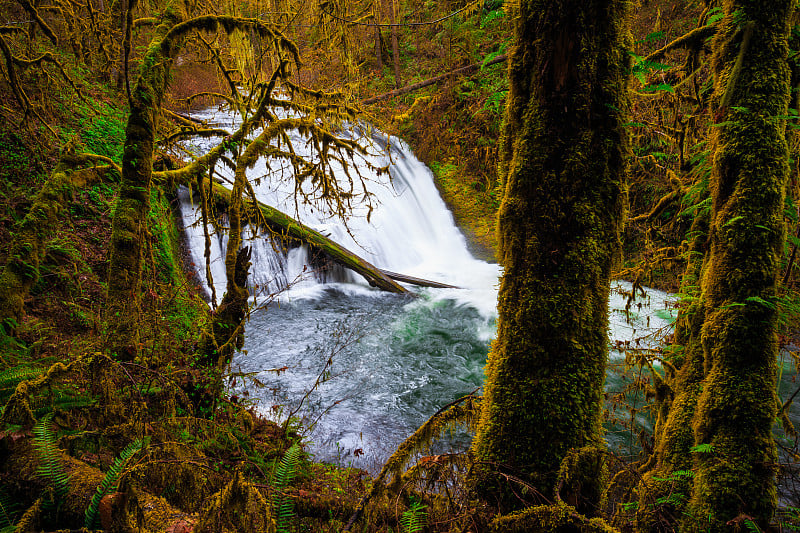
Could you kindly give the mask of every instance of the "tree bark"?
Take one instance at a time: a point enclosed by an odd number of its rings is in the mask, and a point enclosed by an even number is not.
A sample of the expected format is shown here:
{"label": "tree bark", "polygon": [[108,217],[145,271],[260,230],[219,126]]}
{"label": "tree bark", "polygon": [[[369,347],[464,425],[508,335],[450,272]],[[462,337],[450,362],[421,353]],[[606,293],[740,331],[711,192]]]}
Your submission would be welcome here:
{"label": "tree bark", "polygon": [[124,146],[121,186],[113,217],[109,264],[108,303],[106,311],[106,334],[112,353],[124,360],[131,360],[138,350],[139,336],[140,297],[143,243],[146,235],[146,221],[150,206],[150,192],[152,173],[152,158],[155,146],[155,136],[160,106],[167,87],[168,75],[172,60],[167,50],[162,49],[162,41],[172,27],[183,20],[185,13],[171,6],[166,9],[164,21],[158,26],[157,33],[143,60],[139,78],[131,94],[130,109]]}
{"label": "tree bark", "polygon": [[[480,462],[500,471],[499,475],[486,471],[480,472],[476,487],[482,497],[507,512],[525,505],[503,478],[504,474],[522,478],[548,500],[554,501],[559,468],[570,450],[602,447],[601,424],[603,386],[607,353],[607,307],[612,263],[619,252],[626,192],[625,184],[628,135],[625,129],[630,40],[627,23],[628,3],[622,0],[557,1],[522,0],[512,15],[515,25],[515,43],[509,57],[510,87],[500,154],[499,172],[505,192],[498,215],[499,259],[504,268],[498,299],[497,334],[486,365],[485,403],[473,448]],[[570,473],[572,486],[583,485],[571,498],[580,512],[591,511],[602,490],[602,467]],[[579,451],[574,464],[585,464]]]}
{"label": "tree bark", "polygon": [[382,0],[376,0],[375,9],[375,39],[376,37],[375,46],[375,51],[377,68],[379,76],[382,76],[383,69],[382,46],[382,39],[380,21],[380,15],[382,4]]}
{"label": "tree bark", "polygon": [[156,129],[161,105],[168,85],[173,59],[180,49],[187,35],[194,30],[216,31],[221,29],[229,33],[236,29],[255,28],[262,37],[273,39],[299,60],[297,47],[273,27],[258,20],[226,16],[205,15],[186,20],[186,14],[171,3],[167,6],[160,25],[141,63],[139,76],[131,94],[129,115],[124,146],[121,186],[112,224],[109,267],[108,298],[105,316],[106,346],[120,359],[131,360],[139,350],[139,330],[143,242],[147,232],[147,220],[153,172],[152,168]]}
{"label": "tree bark", "polygon": [[768,4],[754,0],[727,0],[723,3],[724,15],[713,43],[714,94],[711,105],[716,124],[712,129],[713,166],[710,187],[712,199],[710,230],[710,254],[702,285],[706,316],[701,333],[706,372],[694,420],[696,471],[685,530],[728,531],[733,522],[751,520],[762,530],[768,529],[777,501],[775,481],[777,453],[771,430],[777,410],[776,389],[777,326],[776,287],[785,235],[783,212],[788,169],[788,153],[783,116],[787,114],[790,92],[788,56],[789,17],[793,4],[788,0],[777,0]]}
{"label": "tree bark", "polygon": [[390,13],[391,33],[394,69],[395,81],[395,87],[399,89],[402,85],[402,82],[400,70],[400,60],[398,38],[398,29],[395,22],[396,18],[396,9],[397,5],[396,0],[390,0],[391,4],[390,9]]}

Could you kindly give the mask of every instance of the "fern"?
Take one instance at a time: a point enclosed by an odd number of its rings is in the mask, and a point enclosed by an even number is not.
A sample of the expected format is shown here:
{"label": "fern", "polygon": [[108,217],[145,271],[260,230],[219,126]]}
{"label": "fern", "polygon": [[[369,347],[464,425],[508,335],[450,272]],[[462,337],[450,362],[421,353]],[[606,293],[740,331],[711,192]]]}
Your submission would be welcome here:
{"label": "fern", "polygon": [[402,533],[417,533],[423,530],[426,524],[426,517],[425,506],[419,501],[412,500],[411,505],[408,510],[405,511],[401,517],[399,523]]}
{"label": "fern", "polygon": [[16,386],[19,382],[37,377],[42,373],[42,369],[37,367],[33,367],[25,365],[12,367],[0,372],[0,389],[3,389]]}
{"label": "fern", "polygon": [[4,533],[8,531],[14,531],[18,512],[16,502],[12,501],[8,490],[4,486],[0,490],[0,533]]}
{"label": "fern", "polygon": [[31,399],[31,407],[37,417],[52,411],[55,412],[56,410],[67,411],[74,409],[85,408],[94,405],[96,401],[90,394],[74,394],[70,391],[64,391],[54,390],[47,396],[42,395]]}
{"label": "fern", "polygon": [[90,530],[93,529],[98,516],[99,505],[102,498],[109,494],[116,489],[120,477],[132,456],[142,449],[144,443],[141,439],[137,439],[128,445],[117,457],[93,496],[90,504],[85,513],[85,528]]}
{"label": "fern", "polygon": [[[42,368],[33,367],[25,365],[22,365],[9,368],[0,372],[0,415],[4,411],[5,405],[14,392],[19,383],[39,376],[42,372]],[[0,351],[2,351],[2,344],[0,344]]]}
{"label": "fern", "polygon": [[759,527],[752,519],[748,518],[744,520],[744,524],[748,531],[752,533],[761,533],[761,529]]}
{"label": "fern", "polygon": [[51,425],[52,413],[48,413],[37,422],[33,429],[33,445],[38,457],[37,475],[50,484],[51,492],[46,505],[58,506],[69,491],[69,478],[61,460],[60,451],[56,444],[56,438]]}
{"label": "fern", "polygon": [[276,521],[277,533],[289,533],[290,529],[289,522],[294,518],[294,504],[291,498],[287,497],[284,492],[286,488],[294,478],[301,454],[301,448],[298,443],[294,443],[286,452],[274,472],[272,478],[271,486],[273,490],[272,501],[272,509]]}

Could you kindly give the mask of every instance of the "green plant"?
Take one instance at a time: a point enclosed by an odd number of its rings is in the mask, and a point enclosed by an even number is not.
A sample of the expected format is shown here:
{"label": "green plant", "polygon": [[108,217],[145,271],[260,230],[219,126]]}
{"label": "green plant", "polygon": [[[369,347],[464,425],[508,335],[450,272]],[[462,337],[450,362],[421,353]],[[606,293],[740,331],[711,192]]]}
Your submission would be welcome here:
{"label": "green plant", "polygon": [[16,502],[12,501],[8,490],[4,486],[0,490],[0,533],[10,533],[15,530],[15,525],[17,518],[18,511]]}
{"label": "green plant", "polygon": [[[5,365],[10,366],[6,358],[8,356],[12,356],[16,358],[22,358],[27,354],[28,350],[26,346],[15,338],[11,333],[18,327],[17,321],[12,318],[8,318],[0,322],[0,354],[4,354],[0,359]],[[4,387],[2,381],[6,371],[0,372],[0,388]]]}
{"label": "green plant", "polygon": [[0,401],[7,399],[6,394],[10,395],[18,384],[23,381],[37,377],[43,372],[41,368],[24,365],[20,365],[5,369],[0,374]]}
{"label": "green plant", "polygon": [[426,524],[427,513],[425,511],[426,506],[419,501],[412,498],[411,504],[408,510],[404,511],[399,522],[402,533],[416,533],[422,531]]}
{"label": "green plant", "polygon": [[800,508],[789,506],[787,507],[778,509],[776,516],[778,522],[783,529],[787,531],[800,531]]}
{"label": "green plant", "polygon": [[56,444],[56,436],[53,431],[51,422],[52,412],[42,417],[33,428],[33,444],[39,463],[36,471],[38,476],[49,484],[48,490],[49,494],[45,501],[45,505],[57,507],[69,491],[69,478],[61,459],[61,453]]}
{"label": "green plant", "polygon": [[276,466],[275,470],[272,477],[271,486],[273,493],[271,501],[273,513],[276,521],[277,533],[289,533],[291,529],[288,522],[294,518],[294,505],[292,500],[285,493],[285,489],[295,477],[302,451],[301,447],[298,443],[294,443],[285,453],[281,460]]}
{"label": "green plant", "polygon": [[97,520],[99,506],[102,498],[114,491],[118,484],[120,476],[125,469],[129,460],[139,451],[142,449],[145,444],[144,440],[138,439],[128,445],[117,457],[93,496],[89,506],[85,513],[85,523],[84,528],[92,530]]}

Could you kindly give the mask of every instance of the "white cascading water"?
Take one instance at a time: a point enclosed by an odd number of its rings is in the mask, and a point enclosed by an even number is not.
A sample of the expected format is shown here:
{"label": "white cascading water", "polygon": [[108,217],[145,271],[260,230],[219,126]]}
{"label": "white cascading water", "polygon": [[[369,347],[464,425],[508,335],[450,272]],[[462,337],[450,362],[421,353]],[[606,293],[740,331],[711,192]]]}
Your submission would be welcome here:
{"label": "white cascading water", "polygon": [[[357,159],[355,163],[366,178],[368,190],[374,195],[375,209],[367,223],[366,206],[356,205],[345,223],[326,214],[326,210],[316,205],[295,204],[293,179],[286,165],[274,160],[261,160],[248,173],[252,180],[259,178],[260,184],[253,186],[260,200],[294,217],[380,268],[471,289],[491,289],[499,274],[496,265],[474,259],[468,250],[465,239],[454,223],[452,216],[436,190],[430,170],[414,156],[401,140],[381,134],[362,137],[373,154],[370,159],[374,165],[383,166],[390,162],[391,183],[386,176],[378,176]],[[275,248],[268,238],[258,238],[248,243],[252,248],[251,287],[261,287],[263,292],[278,292],[291,282],[291,289],[282,295],[283,299],[297,297],[313,297],[323,285],[307,265],[307,251],[304,247],[293,249],[286,255],[275,252]],[[202,226],[195,224],[198,214],[189,201],[182,203],[183,220],[190,228],[187,233],[193,250],[201,249],[204,241]],[[224,240],[216,239],[212,249],[212,270],[218,298],[224,293]],[[357,275],[347,271],[343,278],[329,281],[348,283],[351,290],[368,287],[366,282]],[[294,148],[300,153],[309,150],[306,141],[294,135]],[[487,302],[494,307],[493,296],[488,292],[477,296],[476,304]],[[218,116],[208,113],[197,118],[220,121]],[[462,298],[463,292],[449,292],[448,296]],[[196,265],[203,265],[201,254],[195,256]],[[188,191],[181,191],[182,199],[189,200]]]}
{"label": "white cascading water", "polygon": [[[318,206],[300,205],[295,212],[294,179],[279,161],[260,161],[248,174],[252,180],[261,179],[255,190],[260,200],[302,221],[380,268],[461,287],[457,289],[412,288],[418,298],[390,295],[370,287],[361,277],[346,270],[333,278],[313,273],[305,246],[281,254],[264,234],[247,243],[252,247],[251,288],[256,295],[279,293],[279,303],[254,314],[247,326],[245,351],[234,358],[235,369],[256,374],[267,390],[248,387],[247,394],[261,399],[264,412],[291,413],[325,366],[328,352],[337,354],[330,374],[344,374],[339,386],[326,379],[300,407],[306,421],[314,423],[314,449],[322,458],[336,460],[348,455],[348,462],[373,468],[409,433],[442,405],[481,386],[486,352],[494,331],[499,266],[473,258],[466,243],[434,185],[431,171],[419,161],[402,141],[377,133],[363,138],[371,147],[373,165],[390,164],[391,183],[359,164],[362,174],[370,177],[368,188],[375,196],[376,207],[367,223],[365,207],[357,206],[346,222],[326,216]],[[610,296],[610,343],[647,343],[669,327],[673,314],[666,294],[653,290],[627,310],[623,293],[630,285],[622,284]],[[193,259],[202,278],[205,272],[203,228],[198,224],[199,213],[187,190],[182,190],[181,210]],[[226,239],[212,236],[211,267],[218,301],[225,291],[224,254]],[[207,111],[198,118],[233,128],[231,116]],[[296,151],[307,149],[302,138],[293,138]],[[343,332],[352,326],[360,331],[354,338]],[[196,142],[201,151],[211,147],[202,139]],[[268,369],[286,367],[286,371],[276,374]],[[607,387],[625,387],[621,382]]]}

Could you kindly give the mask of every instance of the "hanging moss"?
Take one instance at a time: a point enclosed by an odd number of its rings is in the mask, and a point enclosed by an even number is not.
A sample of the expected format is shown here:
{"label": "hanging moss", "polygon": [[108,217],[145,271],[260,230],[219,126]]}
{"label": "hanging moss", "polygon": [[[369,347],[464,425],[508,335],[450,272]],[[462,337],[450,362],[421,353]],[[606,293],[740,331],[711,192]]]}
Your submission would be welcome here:
{"label": "hanging moss", "polygon": [[[580,2],[525,0],[515,7],[516,43],[509,57],[510,85],[499,167],[505,190],[498,217],[499,258],[504,268],[498,299],[498,328],[486,368],[484,409],[473,449],[486,466],[477,485],[480,494],[506,511],[522,505],[500,476],[492,476],[491,469],[515,475],[533,484],[545,498],[552,498],[560,464],[570,449],[602,445],[600,417],[607,348],[607,306],[611,265],[618,254],[626,191],[624,162],[629,137],[623,128],[627,99],[628,52],[627,1]],[[586,486],[586,494],[600,494],[596,487]]]}
{"label": "hanging moss", "polygon": [[120,195],[114,211],[109,257],[109,276],[105,336],[110,350],[119,360],[132,360],[140,349],[141,291],[144,242],[148,232],[147,221],[152,183],[155,136],[161,107],[170,79],[173,60],[190,32],[197,30],[214,31],[221,29],[227,32],[242,28],[252,28],[262,37],[268,37],[298,60],[297,48],[274,27],[258,20],[223,16],[202,16],[189,19],[182,2],[174,1],[167,5],[160,25],[141,62],[137,82],[130,95],[130,112],[125,135]]}
{"label": "hanging moss", "polygon": [[788,55],[789,15],[794,4],[788,0],[779,0],[768,5],[754,0],[726,0],[723,4],[725,18],[721,21],[714,44],[715,92],[711,102],[716,122],[712,137],[714,164],[711,179],[712,208],[710,230],[710,254],[702,285],[705,313],[701,334],[706,374],[694,419],[695,443],[703,453],[695,453],[697,471],[684,527],[688,530],[727,531],[736,520],[751,519],[761,530],[767,529],[776,506],[775,469],[777,454],[771,430],[776,416],[776,282],[785,236],[783,213],[788,164],[785,124],[779,117],[786,116],[790,93]]}
{"label": "hanging moss", "polygon": [[197,533],[216,533],[254,531],[269,533],[276,531],[275,521],[268,504],[259,491],[244,480],[242,474],[237,472],[231,482],[213,497],[202,513],[199,520],[194,529]]}

